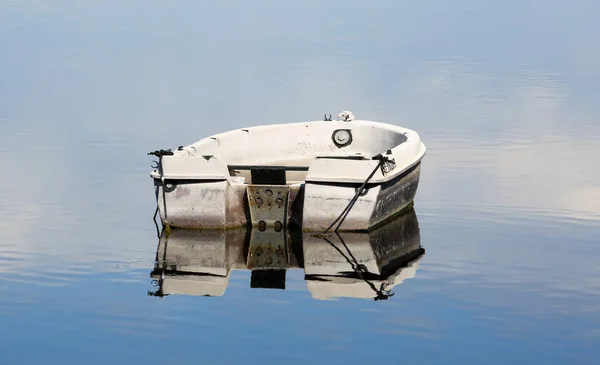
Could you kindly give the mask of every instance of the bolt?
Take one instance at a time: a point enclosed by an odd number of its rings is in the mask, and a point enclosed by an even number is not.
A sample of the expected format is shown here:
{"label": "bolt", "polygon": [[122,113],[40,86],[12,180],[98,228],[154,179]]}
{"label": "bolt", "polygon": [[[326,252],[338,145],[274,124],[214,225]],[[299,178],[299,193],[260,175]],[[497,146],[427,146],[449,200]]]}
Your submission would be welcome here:
{"label": "bolt", "polygon": [[274,228],[276,232],[280,232],[282,229],[282,223],[280,221],[276,221],[274,224]]}
{"label": "bolt", "polygon": [[261,206],[263,202],[263,200],[259,197],[257,197],[256,200],[256,204],[259,206]]}
{"label": "bolt", "polygon": [[272,196],[273,193],[272,190],[268,189],[265,191],[265,194],[268,196]]}
{"label": "bolt", "polygon": [[279,198],[278,199],[277,197],[276,202],[278,205],[282,205],[283,203],[283,199]]}
{"label": "bolt", "polygon": [[258,227],[259,231],[265,231],[266,227],[266,222],[261,220],[261,221],[258,222]]}

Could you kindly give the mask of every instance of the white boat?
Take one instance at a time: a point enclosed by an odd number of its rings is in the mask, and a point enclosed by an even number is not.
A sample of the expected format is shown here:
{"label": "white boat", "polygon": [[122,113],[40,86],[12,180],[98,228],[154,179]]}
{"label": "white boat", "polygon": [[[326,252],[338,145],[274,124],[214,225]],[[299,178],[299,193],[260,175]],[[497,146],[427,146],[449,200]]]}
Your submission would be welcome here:
{"label": "white boat", "polygon": [[306,231],[364,231],[372,228],[411,206],[416,193],[420,175],[421,165],[426,149],[415,131],[397,126],[373,121],[355,120],[351,112],[343,112],[334,120],[265,125],[234,130],[204,138],[195,143],[175,149],[150,152],[160,158],[152,173],[160,218],[164,226],[186,228],[226,229],[244,226],[280,228],[292,224]]}
{"label": "white boat", "polygon": [[181,229],[163,230],[157,247],[155,267],[149,276],[156,281],[157,290],[149,293],[154,296],[181,295],[208,296],[224,296],[229,283],[232,270],[250,271],[250,287],[265,289],[286,289],[286,271],[304,269],[306,287],[314,299],[327,300],[343,297],[374,299],[386,299],[393,294],[393,289],[407,279],[415,277],[419,262],[425,251],[421,245],[418,221],[414,209],[410,209],[404,213],[368,232],[339,232],[330,236],[321,236],[306,232],[283,230],[279,232],[272,230],[261,231],[256,228],[242,228],[226,230],[207,230]]}

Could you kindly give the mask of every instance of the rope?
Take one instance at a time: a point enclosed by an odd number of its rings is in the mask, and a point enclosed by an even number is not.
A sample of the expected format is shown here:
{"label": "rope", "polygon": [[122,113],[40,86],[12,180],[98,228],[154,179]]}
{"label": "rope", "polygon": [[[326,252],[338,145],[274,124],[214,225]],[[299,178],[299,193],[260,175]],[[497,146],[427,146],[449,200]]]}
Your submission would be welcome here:
{"label": "rope", "polygon": [[340,215],[335,219],[325,231],[324,233],[328,233],[331,228],[339,221],[334,231],[338,233],[338,230],[360,196],[368,183],[380,167],[383,175],[387,174],[386,164],[393,164],[396,162],[380,154],[377,155],[372,158],[379,161],[376,167],[364,181],[348,204],[344,209]]}
{"label": "rope", "polygon": [[157,234],[157,236],[160,240],[160,230],[158,224],[156,220],[156,217],[159,211],[159,210],[158,203],[153,217],[153,222],[154,222]]}
{"label": "rope", "polygon": [[[162,160],[163,156],[167,156],[175,154],[170,149],[166,150],[162,149],[151,152],[148,152],[148,155],[153,155],[159,158],[157,167],[159,172],[161,183],[162,191],[162,195],[165,220],[165,225],[167,230],[167,234],[170,233],[170,228],[168,223],[167,212],[166,199],[165,184],[165,180],[163,171]],[[158,211],[158,204],[157,206],[157,213]],[[156,217],[156,212],[155,215]]]}
{"label": "rope", "polygon": [[350,265],[354,271],[358,274],[359,278],[365,282],[376,294],[375,301],[382,300],[386,300],[395,294],[389,290],[383,290],[384,283],[382,283],[379,289],[370,281],[364,278],[363,273],[367,272],[365,266],[358,263],[358,262],[341,236],[336,231],[336,234],[342,244],[345,248],[349,255],[354,261],[354,263],[334,244],[327,238],[325,237],[322,238],[327,242],[343,256]]}
{"label": "rope", "polygon": [[[155,264],[162,264],[159,280],[158,278],[157,283],[158,288],[155,292],[147,291],[148,296],[162,297],[167,296],[163,292],[163,285],[165,277],[167,262],[166,258],[167,256],[168,243],[169,233],[170,232],[166,231],[163,253],[162,258],[162,262],[159,257],[159,250],[155,258]],[[159,243],[159,249],[160,247],[160,241]]]}

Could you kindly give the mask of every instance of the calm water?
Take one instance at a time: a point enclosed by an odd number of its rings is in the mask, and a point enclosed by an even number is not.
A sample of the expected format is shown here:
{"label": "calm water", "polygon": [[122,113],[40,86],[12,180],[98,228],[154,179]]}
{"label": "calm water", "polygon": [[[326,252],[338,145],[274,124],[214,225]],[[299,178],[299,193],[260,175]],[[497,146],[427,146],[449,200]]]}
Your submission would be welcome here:
{"label": "calm water", "polygon": [[[545,0],[492,2],[435,0],[383,2],[307,1],[294,5],[272,2],[123,2],[107,4],[69,1],[1,1],[0,11],[0,232],[0,364],[74,363],[99,364],[226,364],[280,362],[288,364],[443,363],[595,364],[600,353],[600,140],[600,50],[594,37],[600,32],[598,2]],[[351,283],[310,281],[304,271],[334,270],[314,262],[309,245],[290,251],[294,262],[284,276],[284,290],[259,287],[282,285],[281,276],[266,280],[237,265],[245,252],[236,239],[190,237],[168,247],[183,250],[166,260],[192,271],[220,270],[206,282],[160,288],[160,244],[152,219],[155,207],[147,151],[190,143],[214,133],[257,124],[312,120],[351,109],[358,118],[385,121],[418,130],[427,148],[410,234],[401,239],[390,230],[374,245],[369,237],[346,238],[348,247],[383,267],[407,241],[426,252],[411,262],[394,263],[387,286],[395,294],[387,300],[374,300],[364,280]],[[337,270],[352,271],[330,245],[325,247]],[[329,294],[343,294],[344,285],[356,285],[350,296],[330,298]],[[148,295],[166,289],[188,294],[162,296]],[[223,279],[223,267],[236,267]],[[202,296],[209,289],[221,296]]]}

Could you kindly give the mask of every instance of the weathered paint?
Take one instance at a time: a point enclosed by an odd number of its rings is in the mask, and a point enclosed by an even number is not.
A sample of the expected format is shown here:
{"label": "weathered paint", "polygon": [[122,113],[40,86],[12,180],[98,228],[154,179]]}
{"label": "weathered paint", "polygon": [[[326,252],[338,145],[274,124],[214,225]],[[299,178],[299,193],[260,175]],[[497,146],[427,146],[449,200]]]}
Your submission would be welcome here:
{"label": "weathered paint", "polygon": [[[309,231],[321,232],[326,230],[340,215],[348,205],[355,195],[359,186],[346,186],[306,183],[305,185],[303,211],[302,230]],[[380,186],[374,186],[366,190],[356,201],[352,208],[341,223],[339,230],[366,230],[369,228],[370,218],[377,202],[377,198],[379,194]]]}
{"label": "weathered paint", "polygon": [[416,194],[420,177],[421,167],[420,163],[408,170],[408,174],[398,175],[396,180],[391,180],[381,185],[375,206],[370,217],[369,223],[369,227],[373,227],[383,222],[400,213],[412,205],[414,199]]}
{"label": "weathered paint", "polygon": [[[171,227],[177,227],[216,228],[226,226],[227,222],[226,214],[228,185],[226,181],[208,182],[179,181],[166,185],[163,202],[163,186],[159,184],[157,191],[158,204],[161,221]],[[180,194],[182,190],[186,191],[186,194]],[[201,216],[201,221],[197,218]]]}
{"label": "weathered paint", "polygon": [[[286,208],[286,221],[302,222],[303,229],[315,231],[324,230],[343,210],[353,197],[356,189],[377,165],[378,161],[371,158],[379,153],[396,162],[388,172],[377,170],[370,181],[371,185],[365,195],[360,197],[342,224],[340,230],[367,230],[410,206],[415,195],[420,173],[420,162],[425,153],[425,148],[416,132],[408,129],[376,122],[356,120],[349,122],[313,122],[267,125],[232,131],[209,137],[175,151],[173,155],[162,157],[163,176],[168,184],[165,190],[166,213],[162,192],[161,177],[156,169],[151,174],[157,187],[157,200],[162,223],[172,227],[226,229],[252,224],[246,189],[250,180],[250,171],[228,169],[228,166],[261,165],[307,166],[307,171],[286,171],[286,178],[289,188],[288,207],[296,207],[292,210]],[[339,148],[332,139],[332,132],[347,128],[352,134],[352,143]],[[301,216],[294,218],[292,212],[298,213],[298,206],[302,207]],[[297,195],[303,187],[304,194]]]}
{"label": "weathered paint", "polygon": [[264,222],[265,225],[270,227],[278,224],[282,227],[287,224],[289,213],[288,205],[289,193],[290,188],[285,185],[251,185],[247,187],[247,198],[250,214],[251,222],[253,226],[258,226],[259,222]]}
{"label": "weathered paint", "polygon": [[[400,213],[412,205],[417,189],[420,173],[420,163],[412,169],[407,170],[408,173],[396,175],[395,179],[389,180],[385,183],[368,187],[357,200],[343,220],[339,228],[340,231],[364,231],[370,229]],[[342,213],[354,197],[359,185],[349,186],[318,184],[307,183],[305,187],[304,208],[302,227],[305,231],[321,232],[326,230]],[[327,205],[327,209],[323,209],[323,205]]]}

